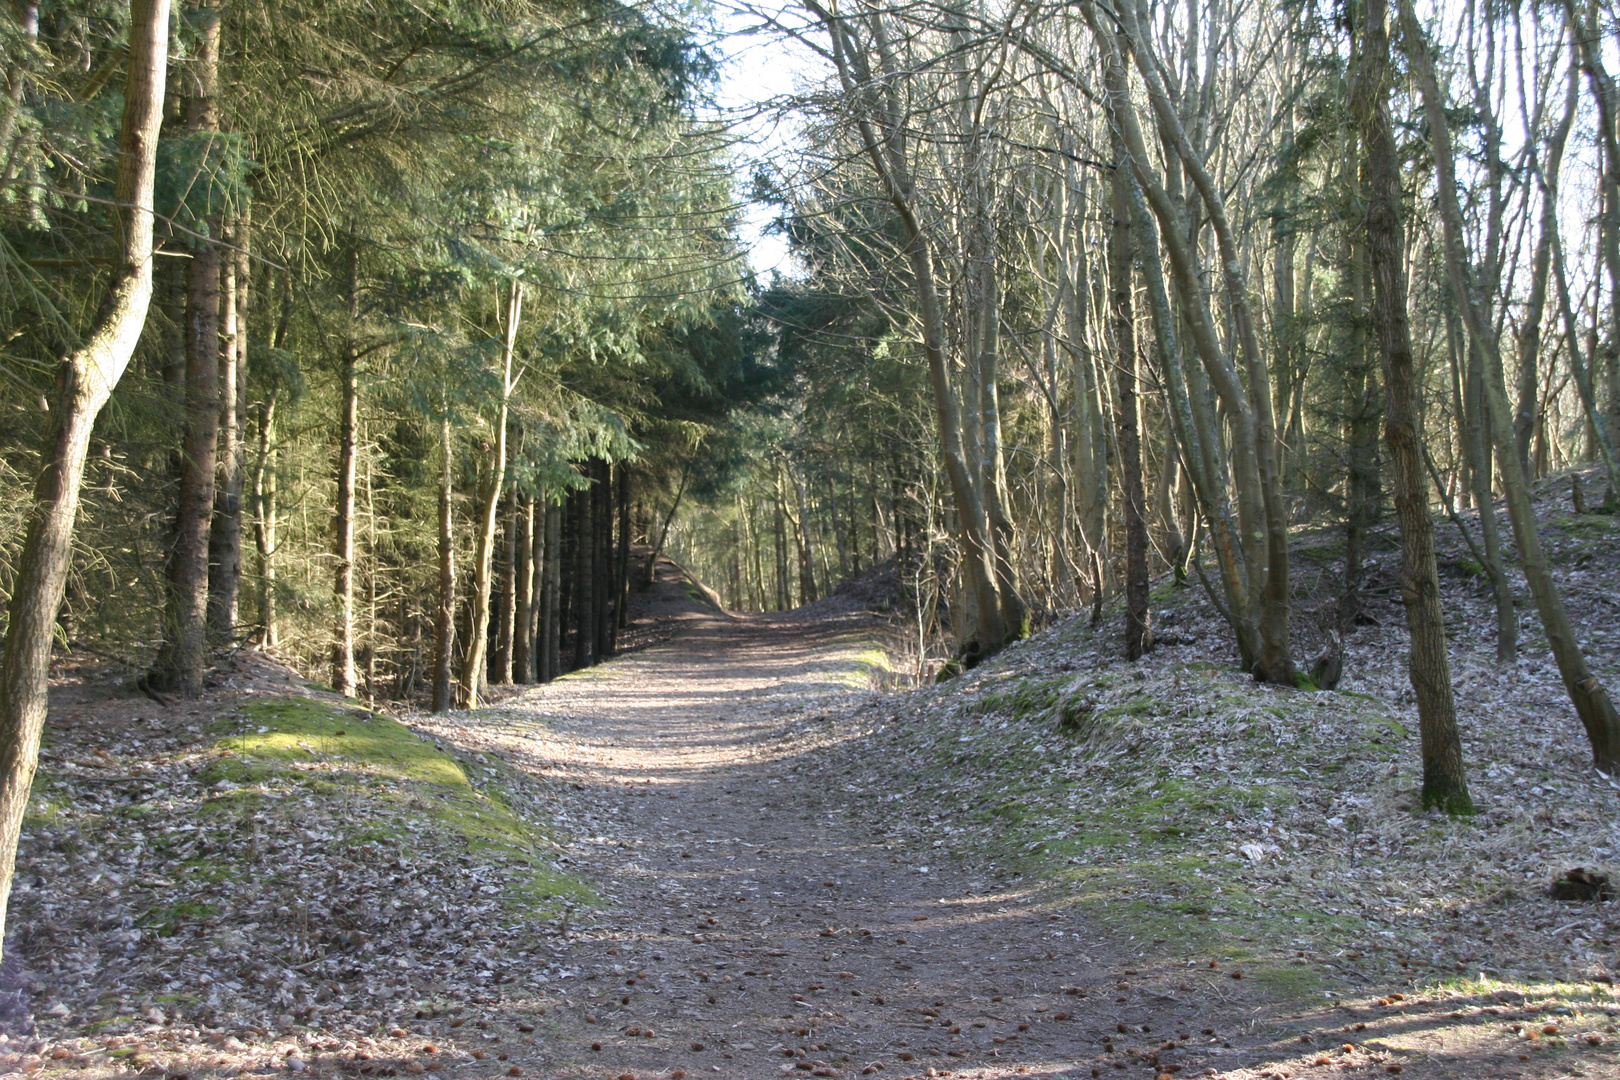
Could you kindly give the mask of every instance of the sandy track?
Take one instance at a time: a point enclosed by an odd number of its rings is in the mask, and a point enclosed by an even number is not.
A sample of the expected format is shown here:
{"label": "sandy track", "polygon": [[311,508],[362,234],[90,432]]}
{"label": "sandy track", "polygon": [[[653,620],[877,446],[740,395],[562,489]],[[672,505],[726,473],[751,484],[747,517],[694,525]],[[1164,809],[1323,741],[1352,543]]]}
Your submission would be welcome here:
{"label": "sandy track", "polygon": [[1164,1049],[1165,1041],[1212,1043],[1197,1005],[1116,991],[1114,983],[1137,975],[1111,962],[1101,941],[1040,895],[980,880],[969,868],[922,864],[927,855],[886,846],[871,826],[876,805],[853,803],[834,773],[820,770],[817,715],[864,695],[851,680],[854,624],[715,616],[692,619],[675,639],[575,677],[527,691],[456,733],[556,781],[558,817],[572,830],[571,866],[607,893],[609,904],[558,946],[543,989],[538,1031],[510,1055],[548,1075],[750,1077],[837,1074],[999,1076],[1013,1074],[1088,1075],[1109,1038],[1139,1072],[1177,1062],[1196,1075],[1186,1049]]}

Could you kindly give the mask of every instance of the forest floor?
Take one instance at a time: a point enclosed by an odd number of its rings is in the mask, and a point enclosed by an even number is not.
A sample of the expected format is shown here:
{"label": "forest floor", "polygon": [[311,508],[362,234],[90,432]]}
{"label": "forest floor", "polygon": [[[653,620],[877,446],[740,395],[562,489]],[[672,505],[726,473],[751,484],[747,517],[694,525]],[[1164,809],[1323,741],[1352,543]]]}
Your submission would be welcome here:
{"label": "forest floor", "polygon": [[[775,617],[724,615],[668,565],[624,656],[546,686],[515,690],[481,712],[391,719],[319,691],[262,656],[238,654],[203,701],[164,707],[138,696],[103,666],[65,661],[57,672],[48,748],[21,859],[7,967],[23,956],[35,1025],[15,1019],[0,1045],[0,1071],[52,1077],[269,1075],[576,1078],[963,1077],[1495,1077],[1618,1076],[1615,904],[1555,902],[1545,888],[1563,869],[1620,864],[1615,787],[1587,765],[1582,738],[1526,617],[1523,661],[1502,671],[1490,659],[1488,600],[1448,524],[1441,536],[1457,686],[1478,815],[1459,822],[1413,812],[1416,740],[1389,543],[1375,544],[1369,578],[1373,620],[1348,643],[1346,680],[1336,694],[1262,688],[1236,674],[1217,618],[1196,588],[1155,593],[1165,643],[1138,666],[1115,658],[1118,619],[1063,621],[963,678],[911,693],[886,692],[882,641],[894,628],[846,599]],[[1612,684],[1620,636],[1610,633],[1620,522],[1564,514],[1549,494],[1546,532],[1587,646]],[[1310,620],[1313,566],[1332,567],[1332,536],[1300,537],[1301,623]]]}

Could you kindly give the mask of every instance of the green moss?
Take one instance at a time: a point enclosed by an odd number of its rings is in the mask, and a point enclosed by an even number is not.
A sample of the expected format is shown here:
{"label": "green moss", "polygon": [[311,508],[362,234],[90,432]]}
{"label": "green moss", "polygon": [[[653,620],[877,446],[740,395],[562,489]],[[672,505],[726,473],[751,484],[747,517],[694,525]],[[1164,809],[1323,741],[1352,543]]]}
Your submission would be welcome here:
{"label": "green moss", "polygon": [[242,721],[249,727],[257,725],[261,730],[220,739],[217,749],[236,753],[253,765],[326,761],[340,765],[348,762],[398,779],[465,787],[468,779],[458,763],[398,723],[385,718],[335,710],[311,699],[284,698],[250,703],[241,710]]}
{"label": "green moss", "polygon": [[69,808],[65,800],[59,798],[49,793],[51,774],[41,769],[36,776],[25,815],[23,829],[30,830],[46,827],[55,824],[63,819]]}
{"label": "green moss", "polygon": [[1613,537],[1620,526],[1613,517],[1593,514],[1584,515],[1560,514],[1553,518],[1550,524],[1568,535],[1585,539],[1601,539]]}
{"label": "green moss", "polygon": [[1343,561],[1346,549],[1344,537],[1340,536],[1335,538],[1320,541],[1313,543],[1308,542],[1295,544],[1290,551],[1291,557],[1320,566],[1336,564]]}
{"label": "green moss", "polygon": [[296,787],[305,806],[312,799],[337,803],[335,816],[347,822],[348,843],[407,847],[417,841],[404,823],[429,830],[450,847],[502,861],[507,866],[506,901],[516,907],[543,907],[558,897],[589,903],[593,898],[585,883],[553,870],[541,850],[550,841],[535,824],[515,814],[501,785],[512,769],[493,758],[485,763],[495,776],[475,786],[460,762],[402,724],[384,717],[297,696],[251,702],[215,733],[217,758],[201,772],[206,783],[229,785],[206,804],[210,813],[233,816],[270,808],[285,814],[281,801],[271,804],[258,789]]}
{"label": "green moss", "polygon": [[154,906],[136,920],[136,925],[155,929],[160,937],[172,937],[188,922],[198,921],[218,913],[218,909],[204,903],[189,901],[176,901],[167,905]]}
{"label": "green moss", "polygon": [[1051,711],[1065,694],[1069,681],[1065,679],[1051,680],[1020,679],[1015,681],[1009,690],[993,692],[982,697],[970,707],[970,712],[1007,714],[1016,719],[1023,719]]}

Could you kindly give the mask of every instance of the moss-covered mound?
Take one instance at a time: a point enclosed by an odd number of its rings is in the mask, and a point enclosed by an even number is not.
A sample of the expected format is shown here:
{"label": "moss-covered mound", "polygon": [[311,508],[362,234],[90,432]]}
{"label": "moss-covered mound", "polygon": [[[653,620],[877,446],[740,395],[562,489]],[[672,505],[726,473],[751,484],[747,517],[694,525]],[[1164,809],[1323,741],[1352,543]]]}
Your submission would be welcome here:
{"label": "moss-covered mound", "polygon": [[90,1025],[128,1026],[161,1011],[167,1020],[264,1028],[371,1029],[403,1009],[446,996],[472,996],[546,978],[546,965],[531,954],[574,905],[592,900],[586,885],[556,867],[531,778],[494,758],[460,753],[394,720],[331,698],[281,694],[240,703],[163,740],[66,724],[47,758],[29,821],[14,924],[45,1001]]}

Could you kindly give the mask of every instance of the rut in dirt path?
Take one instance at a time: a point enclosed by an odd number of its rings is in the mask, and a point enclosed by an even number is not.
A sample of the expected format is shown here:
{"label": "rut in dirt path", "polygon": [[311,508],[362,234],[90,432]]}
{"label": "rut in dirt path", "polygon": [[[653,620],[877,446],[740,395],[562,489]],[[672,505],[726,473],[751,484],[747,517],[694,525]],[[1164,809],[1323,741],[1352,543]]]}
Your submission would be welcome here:
{"label": "rut in dirt path", "polygon": [[1132,1048],[1138,1068],[1196,1061],[1164,1041],[1210,1043],[1196,1003],[1118,992],[1111,981],[1136,975],[1104,955],[1105,945],[1038,894],[1012,887],[886,844],[878,827],[887,795],[845,791],[845,779],[825,766],[805,719],[862,697],[853,659],[861,625],[715,615],[691,620],[676,639],[507,701],[478,734],[511,761],[559,780],[556,814],[572,835],[569,867],[598,885],[608,902],[557,945],[547,972],[539,1029],[511,1059],[530,1062],[548,1076],[779,1076],[782,1072],[818,1075],[1092,1075],[1100,1054]]}

